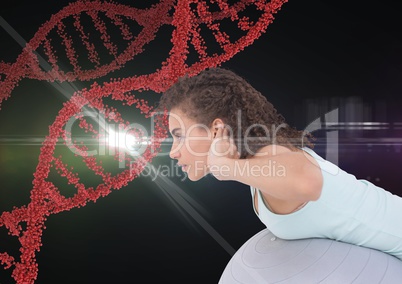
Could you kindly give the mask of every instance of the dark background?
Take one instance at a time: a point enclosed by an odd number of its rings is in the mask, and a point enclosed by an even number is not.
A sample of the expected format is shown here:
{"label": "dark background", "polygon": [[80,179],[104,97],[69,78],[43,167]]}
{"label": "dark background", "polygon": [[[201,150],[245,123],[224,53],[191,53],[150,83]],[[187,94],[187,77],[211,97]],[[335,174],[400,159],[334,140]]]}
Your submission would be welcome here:
{"label": "dark background", "polygon": [[[358,129],[339,129],[339,166],[360,178],[369,180],[395,194],[402,195],[400,183],[400,171],[402,163],[401,142],[401,121],[402,67],[401,8],[397,1],[350,1],[346,4],[339,1],[294,1],[290,0],[276,16],[274,22],[259,39],[222,66],[231,69],[245,78],[271,101],[290,124],[302,129],[314,120],[337,108],[340,122],[386,122],[384,129],[371,129],[365,126]],[[43,246],[37,257],[39,268],[38,283],[216,283],[231,257],[190,215],[182,215],[156,184],[146,177],[136,179],[127,186],[94,203],[49,217],[43,237]],[[43,139],[63,102],[67,100],[48,83],[24,78],[14,90],[10,99],[3,103],[0,115],[0,212],[12,210],[12,206],[27,205],[41,143],[24,143],[27,138]],[[232,181],[220,182],[208,176],[196,183],[173,176],[172,181],[202,206],[207,214],[200,212],[204,219],[236,250],[253,235],[264,228],[252,210],[249,187]],[[0,16],[28,42],[41,25],[70,1],[12,1],[1,4]],[[97,81],[130,76],[151,70],[168,56],[155,45],[150,45],[134,65],[127,64],[125,68]],[[0,61],[14,62],[22,49],[4,29],[0,28]],[[0,230],[0,252],[6,251],[17,257],[19,245],[16,239],[8,236],[3,226]],[[12,283],[9,270],[0,269],[0,283]],[[169,156],[155,159],[155,165],[170,164]],[[167,30],[158,35],[158,40],[169,42],[170,34]],[[155,103],[160,94],[149,94],[149,103]],[[92,82],[74,82],[78,88],[87,87]],[[324,148],[317,145],[317,153],[325,157]],[[317,131],[316,136],[325,138],[325,131]]]}

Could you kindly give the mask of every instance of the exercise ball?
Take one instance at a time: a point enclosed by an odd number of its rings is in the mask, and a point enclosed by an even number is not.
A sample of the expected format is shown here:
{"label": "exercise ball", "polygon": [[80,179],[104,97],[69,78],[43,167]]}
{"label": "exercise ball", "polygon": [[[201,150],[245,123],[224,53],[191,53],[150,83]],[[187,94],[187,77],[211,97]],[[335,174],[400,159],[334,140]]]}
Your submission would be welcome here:
{"label": "exercise ball", "polygon": [[219,284],[232,284],[293,283],[297,284],[324,283],[340,284],[353,283],[362,283],[366,284],[375,283],[402,283],[402,261],[395,257],[380,251],[333,240],[316,238],[296,240],[285,240],[275,237],[268,229],[264,229],[249,239],[233,256],[222,273]]}

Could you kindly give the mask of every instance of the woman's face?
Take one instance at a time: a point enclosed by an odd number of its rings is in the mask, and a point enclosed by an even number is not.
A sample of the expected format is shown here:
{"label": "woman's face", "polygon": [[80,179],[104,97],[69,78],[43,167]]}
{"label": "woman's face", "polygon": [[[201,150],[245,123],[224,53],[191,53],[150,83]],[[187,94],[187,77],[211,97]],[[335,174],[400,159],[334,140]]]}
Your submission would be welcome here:
{"label": "woman's face", "polygon": [[[169,130],[173,138],[173,144],[170,153],[170,157],[173,159],[177,159],[178,165],[181,166],[183,171],[187,172],[188,178],[193,181],[196,181],[208,174],[207,161],[208,153],[213,139],[214,131],[214,127],[209,127],[206,125],[199,124],[184,114],[181,110],[176,108],[170,111],[169,120]],[[214,121],[213,125],[222,121],[218,119]]]}

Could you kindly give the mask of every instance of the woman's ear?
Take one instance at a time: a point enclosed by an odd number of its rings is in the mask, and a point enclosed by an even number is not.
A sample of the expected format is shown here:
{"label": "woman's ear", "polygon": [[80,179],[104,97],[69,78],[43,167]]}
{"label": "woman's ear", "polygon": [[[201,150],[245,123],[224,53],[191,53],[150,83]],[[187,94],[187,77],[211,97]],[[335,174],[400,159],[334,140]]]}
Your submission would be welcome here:
{"label": "woman's ear", "polygon": [[220,127],[225,124],[223,122],[221,119],[218,118],[214,120],[212,124],[213,138],[215,138],[219,127]]}
{"label": "woman's ear", "polygon": [[214,129],[217,129],[221,126],[225,124],[224,123],[222,119],[218,118],[217,118],[213,121],[212,125]]}

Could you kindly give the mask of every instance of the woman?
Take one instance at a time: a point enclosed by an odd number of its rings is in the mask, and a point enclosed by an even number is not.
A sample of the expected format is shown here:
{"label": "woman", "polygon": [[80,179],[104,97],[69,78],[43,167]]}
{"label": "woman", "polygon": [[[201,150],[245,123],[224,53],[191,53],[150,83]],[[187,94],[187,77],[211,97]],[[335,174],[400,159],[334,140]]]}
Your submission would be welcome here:
{"label": "woman", "polygon": [[213,174],[218,180],[234,180],[250,186],[254,210],[261,220],[273,234],[283,239],[320,238],[327,238],[380,250],[390,254],[402,260],[402,198],[398,197],[366,180],[360,180],[331,163],[323,159],[312,150],[314,137],[310,134],[290,127],[276,110],[271,103],[247,82],[233,72],[222,68],[211,68],[193,77],[183,77],[164,93],[159,103],[158,110],[168,109],[169,113],[169,130],[174,138],[170,158],[176,159],[191,181],[196,181],[208,174]]}

